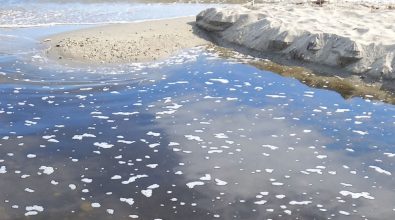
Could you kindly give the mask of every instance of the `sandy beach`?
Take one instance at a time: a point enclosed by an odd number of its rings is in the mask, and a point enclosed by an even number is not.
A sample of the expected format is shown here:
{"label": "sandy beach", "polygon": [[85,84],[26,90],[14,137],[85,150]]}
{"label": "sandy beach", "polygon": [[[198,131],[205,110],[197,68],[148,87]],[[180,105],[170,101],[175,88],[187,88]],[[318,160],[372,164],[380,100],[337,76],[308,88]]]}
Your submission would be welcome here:
{"label": "sandy beach", "polygon": [[159,60],[170,56],[184,49],[202,45],[208,44],[208,41],[201,37],[201,31],[194,26],[194,17],[185,17],[183,18],[147,21],[125,24],[117,24],[91,28],[56,35],[44,40],[49,46],[47,53],[50,58],[58,60],[63,63],[73,63],[96,64],[143,62]]}
{"label": "sandy beach", "polygon": [[290,4],[279,3],[275,4],[258,4],[254,6],[232,6],[221,8],[213,8],[205,10],[197,16],[197,25],[215,37],[218,44],[229,47],[246,49],[247,53],[255,54],[260,53],[277,55],[287,60],[297,61],[302,65],[306,63],[319,65],[317,70],[321,70],[325,67],[329,67],[333,70],[331,74],[341,74],[348,73],[355,74],[364,78],[370,78],[376,81],[392,81],[395,77],[395,37],[395,21],[394,10],[384,7],[378,9],[358,4],[326,4],[322,7],[312,4]]}

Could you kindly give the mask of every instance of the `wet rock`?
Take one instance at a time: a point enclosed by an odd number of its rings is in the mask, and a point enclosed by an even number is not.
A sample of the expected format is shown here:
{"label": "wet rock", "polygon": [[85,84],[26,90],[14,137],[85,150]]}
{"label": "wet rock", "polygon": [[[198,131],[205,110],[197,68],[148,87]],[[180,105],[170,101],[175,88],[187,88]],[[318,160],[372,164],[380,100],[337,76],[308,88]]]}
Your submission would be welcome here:
{"label": "wet rock", "polygon": [[289,51],[289,55],[288,57],[292,59],[299,60],[309,60],[309,58],[305,56],[306,55],[302,53],[304,52],[298,50],[297,48],[293,48]]}
{"label": "wet rock", "polygon": [[316,52],[322,49],[323,48],[322,37],[321,35],[317,34],[313,35],[312,34],[310,41],[308,43],[307,50],[314,52]]}
{"label": "wet rock", "polygon": [[338,58],[338,64],[343,67],[349,65],[358,61],[362,59],[363,58],[362,53],[362,48],[359,44],[355,42],[351,42],[351,44],[347,47],[344,49],[343,53],[340,54]]}
{"label": "wet rock", "polygon": [[390,52],[385,56],[384,61],[381,72],[383,77],[383,78],[390,79],[395,79],[395,56],[394,52]]}
{"label": "wet rock", "polygon": [[288,42],[283,40],[270,40],[268,45],[268,49],[272,51],[280,51],[286,49],[291,43],[292,42]]}

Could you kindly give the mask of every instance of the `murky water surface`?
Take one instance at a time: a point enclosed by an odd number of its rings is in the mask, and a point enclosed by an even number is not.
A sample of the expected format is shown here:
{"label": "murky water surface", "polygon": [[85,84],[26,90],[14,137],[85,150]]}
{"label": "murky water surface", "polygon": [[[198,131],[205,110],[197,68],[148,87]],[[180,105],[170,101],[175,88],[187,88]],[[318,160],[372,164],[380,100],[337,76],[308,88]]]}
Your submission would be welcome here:
{"label": "murky water surface", "polygon": [[345,100],[336,92],[310,88],[295,80],[220,57],[207,48],[195,48],[161,62],[142,65],[136,64],[117,67],[79,69],[63,67],[45,59],[36,38],[46,33],[81,28],[73,26],[2,30],[2,34],[15,37],[5,43],[1,42],[0,72],[0,219],[268,219],[392,219],[395,215],[395,165],[395,106],[384,103],[356,98]]}

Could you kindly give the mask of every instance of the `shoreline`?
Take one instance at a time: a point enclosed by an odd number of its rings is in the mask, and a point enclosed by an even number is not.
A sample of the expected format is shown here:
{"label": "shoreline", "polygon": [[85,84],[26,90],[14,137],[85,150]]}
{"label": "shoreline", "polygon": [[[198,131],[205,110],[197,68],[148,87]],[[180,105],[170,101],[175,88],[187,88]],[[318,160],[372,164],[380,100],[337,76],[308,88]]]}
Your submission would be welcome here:
{"label": "shoreline", "polygon": [[[296,65],[306,67],[324,75],[336,75],[344,78],[352,75],[360,77],[363,82],[379,84],[384,89],[395,91],[395,38],[395,27],[392,20],[395,24],[394,10],[373,10],[360,5],[338,6],[329,4],[322,7],[309,5],[287,4],[278,4],[258,4],[252,7],[250,6],[214,8],[206,9],[196,16],[197,25],[214,39],[216,44],[233,49],[239,52],[257,57],[267,58],[284,65]],[[332,19],[335,15],[336,19]]]}
{"label": "shoreline", "polygon": [[[238,33],[241,40],[244,35],[250,38],[247,31],[242,29],[249,25],[247,21],[259,21],[254,13],[250,13],[249,8],[244,5],[240,12],[231,7],[206,10],[197,16],[197,24],[194,17],[185,17],[139,21],[123,24],[112,24],[71,31],[51,36],[42,42],[50,47],[45,51],[49,58],[67,66],[89,66],[122,64],[160,61],[178,53],[185,49],[205,45],[218,45],[242,53],[269,60],[281,65],[287,70],[287,74],[283,74],[283,68],[275,67],[281,71],[272,70],[271,64],[253,63],[248,64],[261,68],[271,70],[281,75],[298,78],[305,82],[311,81],[314,83],[304,83],[315,88],[329,77],[339,77],[346,83],[369,89],[356,88],[351,96],[363,96],[375,90],[392,93],[395,91],[395,81],[390,79],[379,79],[361,74],[357,74],[341,66],[329,65],[302,59],[296,59],[278,50],[258,50],[234,41],[234,39],[229,39],[226,32],[233,34]],[[309,76],[297,73],[291,74],[295,66],[301,67],[312,71]],[[392,98],[380,93],[379,95],[374,95],[377,99],[394,103]],[[286,41],[289,36],[285,35],[285,40],[274,42],[278,44],[285,43],[285,47],[290,47]],[[217,19],[215,26],[208,26],[211,18]],[[331,83],[335,89],[325,86],[331,90],[337,90],[335,83]],[[212,11],[205,17],[201,15],[207,11]],[[229,25],[223,30],[213,30],[212,28],[222,28]],[[282,32],[272,35],[277,38]],[[337,82],[339,79],[331,79],[330,82]],[[288,31],[287,26],[280,27]],[[315,80],[308,80],[312,75]],[[262,13],[258,16],[268,17]],[[280,4],[279,7],[287,7]]]}
{"label": "shoreline", "polygon": [[342,76],[336,75],[322,74],[303,65],[299,65],[288,63],[285,65],[275,61],[272,56],[271,58],[255,59],[255,58],[240,52],[232,48],[220,47],[214,45],[211,46],[211,50],[216,52],[220,57],[234,59],[251,66],[264,71],[269,71],[284,77],[293,78],[306,85],[312,88],[324,89],[337,92],[340,95],[345,99],[357,97],[370,100],[376,100],[387,103],[395,104],[395,95],[393,91],[383,89],[379,83],[366,82],[354,75]]}
{"label": "shoreline", "polygon": [[167,58],[185,49],[209,44],[201,30],[196,28],[194,24],[194,17],[180,17],[179,18],[148,20],[122,24],[112,24],[62,33],[43,39],[43,43],[48,46],[46,53],[49,58],[53,60],[57,60],[61,63],[67,65],[73,65],[77,64],[90,65],[115,64],[129,63],[150,62]]}

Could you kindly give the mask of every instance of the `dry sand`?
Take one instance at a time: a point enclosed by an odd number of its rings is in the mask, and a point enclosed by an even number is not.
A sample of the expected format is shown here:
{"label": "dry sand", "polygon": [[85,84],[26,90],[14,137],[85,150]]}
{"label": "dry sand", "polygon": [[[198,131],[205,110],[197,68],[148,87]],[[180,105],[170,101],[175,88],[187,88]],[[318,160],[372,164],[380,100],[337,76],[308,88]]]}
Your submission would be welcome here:
{"label": "dry sand", "polygon": [[[288,4],[278,3],[276,4],[261,4],[253,6],[231,6],[223,8],[211,8],[200,13],[197,17],[197,25],[217,38],[217,42],[222,43],[224,42],[256,52],[277,54],[289,60],[295,60],[333,68],[340,72],[346,72],[373,79],[377,81],[395,81],[395,10],[389,10],[384,8],[377,10],[360,5],[344,5],[329,4],[320,7],[309,4]],[[395,83],[391,83],[395,87]]]}
{"label": "dry sand", "polygon": [[49,45],[47,52],[50,58],[57,59],[62,62],[67,64],[76,63],[92,64],[113,63],[147,62],[166,58],[184,49],[207,44],[209,43],[202,36],[199,30],[194,27],[194,17],[186,17],[183,18],[138,22],[134,23],[109,25],[69,32],[53,36],[45,40]]}

